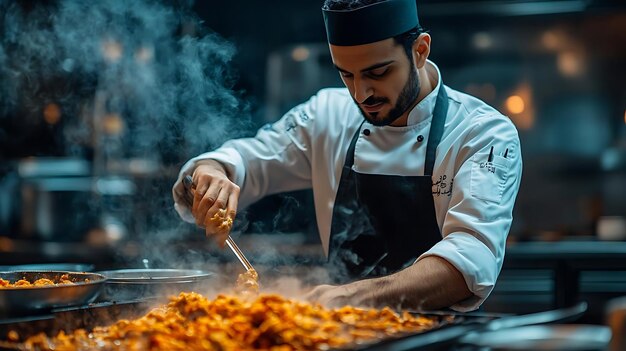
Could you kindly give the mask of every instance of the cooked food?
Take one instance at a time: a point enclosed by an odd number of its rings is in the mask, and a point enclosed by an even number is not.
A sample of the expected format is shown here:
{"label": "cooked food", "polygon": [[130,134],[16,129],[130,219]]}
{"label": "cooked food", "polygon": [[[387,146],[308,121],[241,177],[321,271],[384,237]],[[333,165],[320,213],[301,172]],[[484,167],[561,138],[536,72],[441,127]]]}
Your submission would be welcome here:
{"label": "cooked food", "polygon": [[210,220],[212,222],[217,224],[218,225],[218,229],[221,231],[229,232],[232,227],[233,223],[233,219],[227,214],[226,209],[220,209],[215,214]]}
{"label": "cooked food", "polygon": [[110,326],[96,328],[91,332],[81,329],[68,334],[62,331],[54,337],[49,338],[42,333],[29,338],[19,345],[27,350],[161,350],[323,350],[335,348],[346,348],[400,334],[421,332],[436,326],[436,320],[422,316],[416,316],[409,313],[398,314],[389,309],[363,309],[347,306],[336,309],[327,309],[318,304],[312,304],[285,298],[277,295],[263,294],[250,302],[233,295],[218,295],[214,300],[210,300],[197,293],[192,292],[173,297],[168,304],[154,309],[144,316],[134,320],[121,320]]}
{"label": "cooked food", "polygon": [[243,297],[250,297],[248,296],[256,297],[259,292],[258,274],[255,269],[251,269],[239,275],[237,281],[235,291],[240,295],[246,295]]}
{"label": "cooked food", "polygon": [[[7,280],[0,278],[0,289],[5,288],[35,287],[40,286],[65,285],[69,285],[74,284],[70,279],[68,274],[63,274],[58,280],[57,282],[46,278],[41,278],[36,280],[32,283],[24,278],[17,280],[14,284]],[[85,281],[88,282],[88,279]]]}

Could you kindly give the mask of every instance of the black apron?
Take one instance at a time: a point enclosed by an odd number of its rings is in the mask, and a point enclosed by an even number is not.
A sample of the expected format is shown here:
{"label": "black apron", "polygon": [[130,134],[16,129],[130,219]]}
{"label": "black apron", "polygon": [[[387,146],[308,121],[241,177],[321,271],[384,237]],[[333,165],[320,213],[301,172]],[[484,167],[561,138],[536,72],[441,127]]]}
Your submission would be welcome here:
{"label": "black apron", "polygon": [[424,176],[404,176],[361,174],[353,171],[355,145],[359,135],[360,127],[353,137],[347,153],[336,198],[333,209],[328,260],[333,277],[338,284],[355,279],[385,275],[398,271],[412,264],[421,255],[442,239],[436,218],[432,188],[432,174],[437,148],[442,136],[448,108],[448,97],[441,83],[433,114],[426,152],[424,172]]}

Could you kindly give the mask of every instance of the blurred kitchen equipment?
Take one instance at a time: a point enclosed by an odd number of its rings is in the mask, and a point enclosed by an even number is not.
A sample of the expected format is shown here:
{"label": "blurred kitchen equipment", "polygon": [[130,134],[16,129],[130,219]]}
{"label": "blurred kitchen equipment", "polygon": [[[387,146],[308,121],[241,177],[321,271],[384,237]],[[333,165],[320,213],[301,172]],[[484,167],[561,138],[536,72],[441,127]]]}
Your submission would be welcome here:
{"label": "blurred kitchen equipment", "polygon": [[551,325],[535,325],[511,328],[474,334],[462,339],[463,344],[478,347],[482,350],[502,351],[507,350],[527,350],[574,351],[578,350],[591,351],[602,351],[606,350],[611,339],[611,331],[607,326],[563,324],[553,324]]}
{"label": "blurred kitchen equipment", "polygon": [[[229,234],[226,240],[226,243],[231,250],[235,255],[240,262],[248,272],[251,271],[255,271],[253,267],[239,248],[230,235]],[[183,182],[186,188],[189,190],[195,191],[195,185],[192,180],[191,176],[188,175],[184,177]],[[191,207],[192,202],[188,200]]]}
{"label": "blurred kitchen equipment", "polygon": [[[512,347],[517,347],[517,345],[526,345],[521,348],[510,348],[513,350],[528,350],[528,343],[534,342],[538,350],[542,350],[540,343],[544,342],[547,337],[548,331],[543,325],[536,329],[525,329],[538,324],[571,321],[583,315],[587,309],[587,303],[584,301],[570,307],[521,315],[507,316],[490,321],[482,328],[466,335],[459,340],[463,344],[484,347],[490,350],[507,350],[509,344],[505,343],[501,345],[498,341],[501,339],[500,334],[505,335],[501,338],[504,340],[512,334],[516,334],[516,344]],[[494,344],[486,344],[494,339]]]}
{"label": "blurred kitchen equipment", "polygon": [[598,219],[596,231],[597,230],[597,237],[602,240],[622,240],[626,239],[626,217],[618,216],[603,216]]}
{"label": "blurred kitchen equipment", "polygon": [[135,193],[135,183],[127,177],[112,176],[93,178],[91,171],[92,164],[86,160],[67,158],[30,158],[20,161],[17,167],[20,187],[21,216],[20,235],[27,238],[51,241],[82,241],[88,233],[95,229],[102,229],[104,240],[108,240],[108,234],[111,222],[117,224],[119,233],[125,233],[127,224],[122,220],[129,210],[123,205],[129,203],[128,199]]}
{"label": "blurred kitchen equipment", "polygon": [[573,320],[583,315],[588,306],[586,302],[582,301],[570,307],[521,315],[509,316],[491,321],[487,326],[485,330],[493,331],[517,327],[546,323],[561,322]]}
{"label": "blurred kitchen equipment", "polygon": [[0,289],[0,312],[7,315],[26,314],[34,311],[43,312],[58,307],[65,307],[89,304],[96,299],[106,279],[103,275],[92,273],[84,273],[61,271],[16,271],[14,272],[0,272],[0,277],[13,283],[18,280],[23,279],[33,282],[38,279],[46,278],[55,282],[59,281],[62,275],[67,274],[69,278],[74,284],[66,284],[26,287],[4,288]]}
{"label": "blurred kitchen equipment", "polygon": [[[77,241],[95,222],[96,215],[91,205],[91,182],[89,176],[91,164],[85,160],[60,158],[28,158],[20,161],[17,167],[20,185],[21,214],[20,229],[21,236],[32,239],[71,241]],[[77,212],[81,215],[68,215],[68,211]]]}
{"label": "blurred kitchen equipment", "polygon": [[545,323],[564,322],[574,320],[584,314],[587,309],[587,302],[581,302],[571,307],[515,316],[508,316],[488,322],[485,328],[479,331],[468,334],[460,339],[461,344],[488,350],[574,350],[601,351],[606,349],[611,339],[611,332],[608,327],[588,325],[575,325],[557,324],[545,325]]}
{"label": "blurred kitchen equipment", "polygon": [[1,162],[0,169],[0,232],[4,233],[4,235],[17,232],[19,222],[18,217],[18,206],[16,203],[19,196],[19,179],[17,175],[17,172],[12,169],[12,162]]}
{"label": "blurred kitchen equipment", "polygon": [[327,42],[314,43],[291,45],[272,52],[268,55],[267,62],[266,80],[267,84],[266,88],[267,94],[266,98],[265,121],[269,123],[273,122],[293,107],[308,99],[312,95],[322,88],[331,87],[344,87],[332,63]]}
{"label": "blurred kitchen equipment", "polygon": [[99,300],[102,301],[124,301],[139,300],[147,298],[167,296],[177,294],[183,291],[197,291],[198,289],[207,288],[210,280],[214,278],[214,274],[206,271],[198,270],[172,269],[122,269],[118,270],[111,270],[98,272],[107,278],[107,280]]}

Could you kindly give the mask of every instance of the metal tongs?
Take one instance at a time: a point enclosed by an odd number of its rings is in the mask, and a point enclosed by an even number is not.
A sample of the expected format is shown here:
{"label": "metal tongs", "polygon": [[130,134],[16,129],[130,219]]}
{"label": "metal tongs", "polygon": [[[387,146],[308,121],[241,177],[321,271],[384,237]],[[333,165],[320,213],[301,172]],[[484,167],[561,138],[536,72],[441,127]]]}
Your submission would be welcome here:
{"label": "metal tongs", "polygon": [[[230,235],[229,234],[225,241],[228,246],[237,258],[247,271],[254,271],[253,267],[239,248]],[[186,189],[191,192],[195,191],[196,187],[191,176],[187,174],[183,179],[183,183]],[[187,198],[187,200],[190,206],[190,208],[194,201]],[[202,225],[198,227],[204,228]]]}

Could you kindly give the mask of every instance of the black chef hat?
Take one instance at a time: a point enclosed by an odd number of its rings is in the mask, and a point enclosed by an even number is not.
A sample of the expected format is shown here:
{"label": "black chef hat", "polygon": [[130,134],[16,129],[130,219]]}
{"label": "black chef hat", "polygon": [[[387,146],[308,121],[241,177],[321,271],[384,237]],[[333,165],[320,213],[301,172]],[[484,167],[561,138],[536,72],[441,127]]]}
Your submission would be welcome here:
{"label": "black chef hat", "polygon": [[416,0],[388,0],[351,10],[332,10],[322,9],[329,43],[338,46],[348,46],[365,44],[387,39],[406,32],[418,26],[419,22],[417,14]]}

